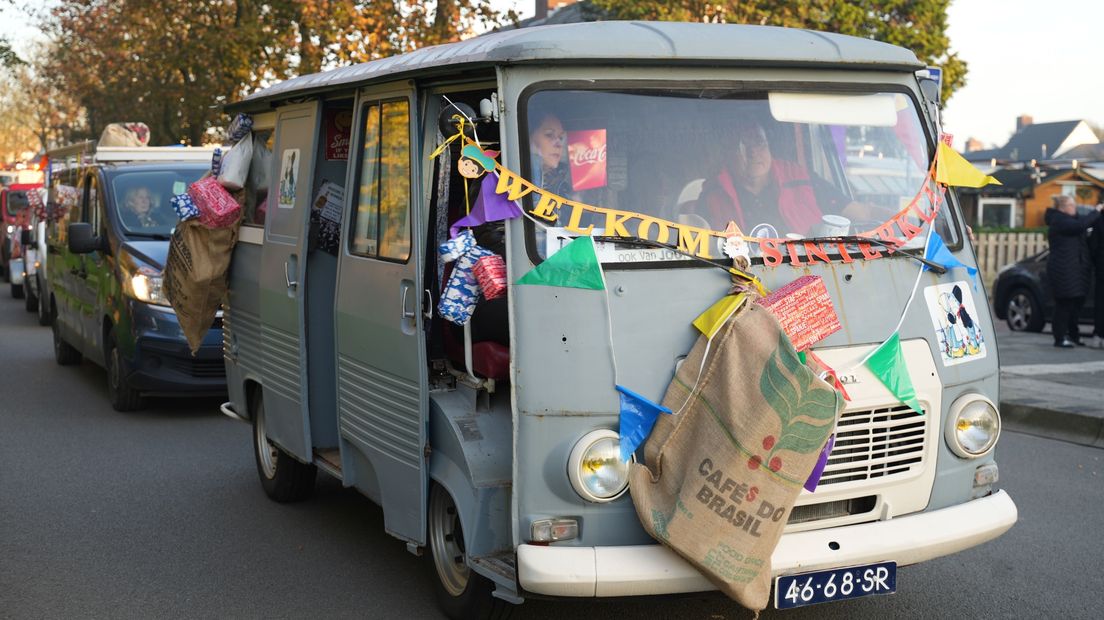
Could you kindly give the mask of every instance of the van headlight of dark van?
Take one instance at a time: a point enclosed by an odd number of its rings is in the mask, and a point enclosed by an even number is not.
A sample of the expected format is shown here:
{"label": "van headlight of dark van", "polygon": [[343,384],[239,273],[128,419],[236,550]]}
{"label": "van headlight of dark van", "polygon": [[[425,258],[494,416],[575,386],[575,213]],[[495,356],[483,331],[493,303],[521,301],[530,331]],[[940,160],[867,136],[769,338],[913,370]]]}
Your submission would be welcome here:
{"label": "van headlight of dark van", "polygon": [[598,429],[585,434],[575,445],[570,454],[568,465],[568,476],[573,488],[580,496],[588,501],[600,503],[611,501],[621,496],[628,487],[630,462],[621,461],[619,437],[617,433],[608,429]]}
{"label": "van headlight of dark van", "polygon": [[992,401],[977,393],[968,393],[956,399],[950,408],[945,433],[946,442],[955,454],[964,458],[978,458],[990,452],[998,439],[1001,427],[1000,416]]}
{"label": "van headlight of dark van", "polygon": [[170,306],[169,302],[163,293],[162,288],[163,277],[160,271],[146,265],[138,265],[131,269],[123,269],[123,278],[122,282],[124,291],[127,295],[141,302],[163,306]]}

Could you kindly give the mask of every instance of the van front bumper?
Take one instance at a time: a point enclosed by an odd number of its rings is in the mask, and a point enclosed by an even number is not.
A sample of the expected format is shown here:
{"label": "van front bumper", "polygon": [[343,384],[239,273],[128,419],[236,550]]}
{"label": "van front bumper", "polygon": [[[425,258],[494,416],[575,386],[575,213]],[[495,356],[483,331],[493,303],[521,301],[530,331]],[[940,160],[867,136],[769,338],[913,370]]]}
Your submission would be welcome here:
{"label": "van front bumper", "polygon": [[[1017,519],[1017,508],[1007,492],[999,491],[992,495],[947,508],[883,521],[787,534],[783,535],[771,558],[772,574],[778,575],[894,560],[899,565],[913,564],[964,550],[996,538],[1011,528]],[[525,591],[537,594],[566,597],[609,597],[666,594],[712,590],[717,588],[688,562],[663,545],[607,547],[565,547],[522,544],[517,549],[517,571],[520,584]]]}
{"label": "van front bumper", "polygon": [[129,370],[126,380],[130,387],[146,394],[155,395],[182,395],[205,396],[222,395],[226,393],[225,367],[223,360],[221,327],[213,327],[207,331],[194,357],[191,352],[172,309],[132,302],[132,315],[135,326],[133,357],[123,360]]}

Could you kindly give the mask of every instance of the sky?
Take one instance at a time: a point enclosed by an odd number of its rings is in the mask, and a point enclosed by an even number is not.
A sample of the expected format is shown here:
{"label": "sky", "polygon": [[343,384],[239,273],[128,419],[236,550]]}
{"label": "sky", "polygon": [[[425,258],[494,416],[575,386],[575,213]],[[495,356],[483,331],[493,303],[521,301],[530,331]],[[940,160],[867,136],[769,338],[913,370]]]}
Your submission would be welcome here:
{"label": "sky", "polygon": [[[948,14],[950,45],[968,64],[967,84],[948,100],[943,116],[944,130],[954,135],[955,147],[961,149],[967,137],[977,137],[987,146],[1002,146],[1015,130],[1015,118],[1025,113],[1038,122],[1084,119],[1104,127],[1104,8],[1104,0],[953,0]],[[19,6],[41,6],[41,1],[17,0],[12,4],[0,3],[0,34],[12,42],[17,52],[25,52],[38,32],[23,15]],[[523,17],[532,16],[534,0],[491,0],[496,9],[515,8]]]}

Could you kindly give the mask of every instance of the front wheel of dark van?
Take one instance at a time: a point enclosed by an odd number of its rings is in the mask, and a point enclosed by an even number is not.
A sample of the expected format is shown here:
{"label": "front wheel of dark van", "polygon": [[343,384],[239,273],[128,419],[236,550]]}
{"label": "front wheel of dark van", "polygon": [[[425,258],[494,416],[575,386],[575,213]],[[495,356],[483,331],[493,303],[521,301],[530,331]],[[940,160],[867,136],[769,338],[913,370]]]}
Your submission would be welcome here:
{"label": "front wheel of dark van", "polygon": [[262,486],[269,498],[282,503],[301,501],[310,496],[313,490],[317,470],[315,466],[302,463],[268,440],[266,429],[263,396],[259,390],[252,402],[253,440],[257,467]]}
{"label": "front wheel of dark van", "polygon": [[124,375],[124,365],[121,354],[117,345],[117,340],[113,328],[107,338],[108,348],[106,355],[106,368],[108,381],[109,399],[112,406],[116,411],[125,412],[135,411],[141,409],[143,404],[140,392],[129,386]]}
{"label": "front wheel of dark van", "polygon": [[474,619],[491,620],[504,620],[511,615],[514,605],[492,596],[494,585],[489,579],[471,570],[467,563],[464,536],[457,508],[449,493],[440,485],[434,484],[430,490],[428,521],[428,536],[429,556],[435,577],[435,591],[438,604],[447,617],[456,620]]}
{"label": "front wheel of dark van", "polygon": [[75,365],[80,363],[82,359],[82,354],[64,340],[60,333],[56,313],[52,317],[52,329],[53,345],[56,363],[60,365]]}
{"label": "front wheel of dark van", "polygon": [[25,290],[24,305],[26,311],[30,313],[35,313],[38,306],[38,297],[29,286],[24,285]]}
{"label": "front wheel of dark van", "polygon": [[40,283],[39,289],[42,293],[38,296],[37,305],[38,323],[42,326],[47,326],[51,324],[52,320],[50,309],[48,308],[49,300],[45,294],[45,290]]}

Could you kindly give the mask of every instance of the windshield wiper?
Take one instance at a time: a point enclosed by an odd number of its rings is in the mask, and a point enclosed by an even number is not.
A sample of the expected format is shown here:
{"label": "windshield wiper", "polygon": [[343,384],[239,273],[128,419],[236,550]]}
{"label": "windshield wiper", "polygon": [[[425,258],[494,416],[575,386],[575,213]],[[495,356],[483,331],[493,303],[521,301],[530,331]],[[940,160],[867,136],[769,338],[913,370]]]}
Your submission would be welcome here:
{"label": "windshield wiper", "polygon": [[[893,251],[897,254],[909,257],[922,263],[938,275],[943,275],[948,271],[944,266],[918,255],[907,252],[900,252],[901,247],[878,238],[871,238],[854,235],[836,236],[805,238],[797,241],[845,243],[872,243]],[[607,236],[595,236],[594,241],[599,242],[607,242],[667,249],[709,264],[722,269],[728,270],[731,268],[722,263],[694,255],[681,251],[675,246],[637,237]]]}
{"label": "windshield wiper", "polygon": [[171,239],[171,235],[162,233],[152,233],[132,232],[128,232],[128,237],[137,237],[163,241],[167,241]]}

